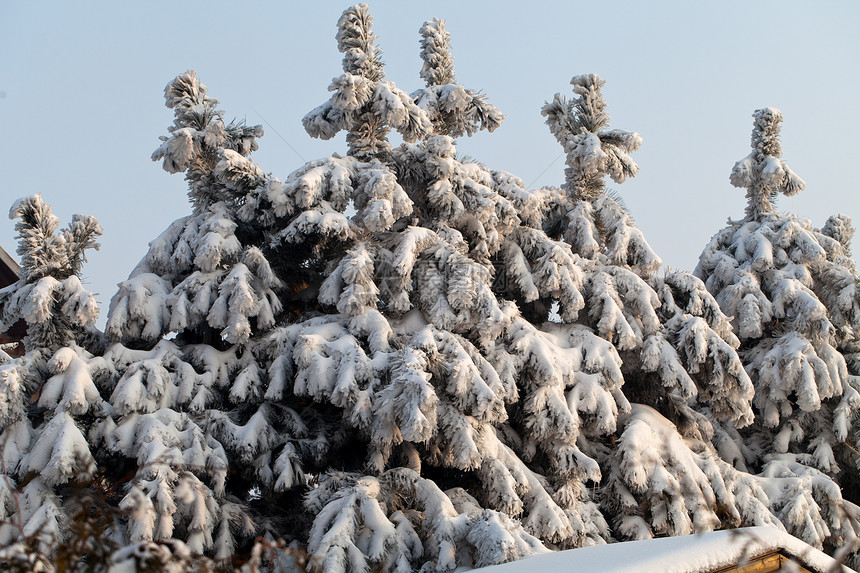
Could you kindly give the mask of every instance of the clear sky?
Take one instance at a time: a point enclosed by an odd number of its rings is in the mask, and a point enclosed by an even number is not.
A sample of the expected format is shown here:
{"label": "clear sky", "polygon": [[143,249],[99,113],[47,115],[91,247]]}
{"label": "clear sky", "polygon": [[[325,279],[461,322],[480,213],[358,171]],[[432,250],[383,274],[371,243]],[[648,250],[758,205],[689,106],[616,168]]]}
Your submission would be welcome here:
{"label": "clear sky", "polygon": [[[451,34],[458,82],[483,91],[508,117],[498,131],[460,140],[459,150],[495,168],[514,172],[533,187],[563,183],[561,149],[543,123],[539,107],[557,91],[570,96],[570,77],[591,71],[603,76],[612,126],[640,132],[645,142],[635,157],[641,170],[636,178],[614,188],[620,193],[652,246],[670,267],[692,269],[709,238],[731,218],[743,217],[744,191],[729,186],[730,167],[748,153],[753,111],[768,105],[783,110],[783,157],[808,187],[795,198],[781,198],[777,207],[804,216],[820,227],[831,213],[846,213],[860,226],[857,168],[860,163],[860,7],[859,1],[631,1],[411,2],[390,0],[370,2],[389,79],[408,92],[421,87],[418,28],[430,17],[444,18]],[[304,114],[327,99],[330,79],[342,72],[334,37],[336,20],[349,3],[320,0],[312,2],[49,2],[1,0],[0,15],[0,213],[17,198],[39,192],[66,225],[74,212],[96,216],[104,228],[101,251],[92,254],[84,270],[84,284],[97,293],[104,318],[111,295],[168,223],[190,212],[182,175],[169,175],[148,158],[173,120],[161,97],[164,84],[186,69],[195,69],[228,116],[262,124],[266,133],[253,159],[282,180],[305,161],[345,151],[343,135],[326,143],[307,137],[300,123]],[[0,245],[15,255],[14,222],[0,223]]]}

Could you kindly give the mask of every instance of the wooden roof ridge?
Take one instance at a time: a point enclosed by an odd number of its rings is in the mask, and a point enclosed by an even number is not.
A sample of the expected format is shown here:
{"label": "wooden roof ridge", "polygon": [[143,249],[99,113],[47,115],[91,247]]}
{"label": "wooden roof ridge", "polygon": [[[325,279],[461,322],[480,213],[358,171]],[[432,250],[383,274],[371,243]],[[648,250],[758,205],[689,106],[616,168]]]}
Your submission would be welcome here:
{"label": "wooden roof ridge", "polygon": [[20,266],[16,260],[0,245],[0,264],[3,264],[20,277]]}
{"label": "wooden roof ridge", "polygon": [[17,281],[20,277],[21,273],[21,268],[17,261],[0,245],[0,288],[2,288]]}

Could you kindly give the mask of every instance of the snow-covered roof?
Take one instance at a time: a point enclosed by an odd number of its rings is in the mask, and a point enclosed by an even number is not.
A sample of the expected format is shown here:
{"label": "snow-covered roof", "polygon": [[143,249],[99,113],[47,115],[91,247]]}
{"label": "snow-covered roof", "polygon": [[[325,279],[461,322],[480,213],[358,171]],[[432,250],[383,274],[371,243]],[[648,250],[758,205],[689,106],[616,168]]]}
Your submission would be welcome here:
{"label": "snow-covered roof", "polygon": [[833,572],[849,572],[853,570],[839,564],[832,558],[791,535],[772,527],[753,527],[700,534],[611,544],[537,555],[514,562],[482,569],[482,573],[536,573],[587,571],[593,573],[641,573],[658,571],[662,573],[701,573],[718,571],[774,552],[780,552],[811,571],[818,573]]}

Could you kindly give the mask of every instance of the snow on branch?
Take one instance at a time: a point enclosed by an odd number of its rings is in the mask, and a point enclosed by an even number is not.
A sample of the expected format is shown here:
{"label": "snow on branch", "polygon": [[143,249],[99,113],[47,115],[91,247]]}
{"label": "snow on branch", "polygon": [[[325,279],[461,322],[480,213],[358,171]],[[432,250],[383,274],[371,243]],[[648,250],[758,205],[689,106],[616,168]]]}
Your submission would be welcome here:
{"label": "snow on branch", "polygon": [[363,160],[378,159],[386,161],[391,150],[387,135],[392,127],[408,142],[419,140],[432,131],[432,125],[426,113],[414,103],[411,97],[390,82],[385,82],[379,48],[375,45],[376,37],[372,32],[372,19],[366,4],[359,4],[346,9],[338,22],[337,47],[344,55],[343,62],[344,74],[333,79],[329,89],[332,95],[329,101],[309,112],[303,119],[304,128],[313,137],[329,139],[342,130],[347,131],[349,154]]}
{"label": "snow on branch", "polygon": [[467,89],[455,82],[453,60],[450,49],[450,35],[445,28],[445,20],[433,19],[424,23],[420,30],[421,38],[421,56],[423,63],[420,75],[426,82],[426,87],[411,94],[411,96],[418,106],[426,111],[432,121],[435,133],[455,137],[465,134],[471,136],[482,128],[491,132],[501,125],[504,115],[494,106],[488,103],[482,93]]}
{"label": "snow on branch", "polygon": [[189,196],[196,208],[201,209],[218,201],[232,198],[233,194],[261,184],[266,180],[263,175],[246,157],[258,148],[256,140],[264,134],[261,126],[246,126],[243,121],[225,124],[222,110],[217,109],[218,100],[207,96],[207,87],[198,79],[195,71],[191,70],[174,78],[164,89],[165,106],[175,111],[174,124],[168,128],[170,135],[160,137],[162,143],[152,154],[152,161],[162,160],[162,166],[169,173],[185,172],[189,187]]}
{"label": "snow on branch", "polygon": [[600,89],[605,82],[595,74],[574,76],[571,82],[576,99],[570,102],[557,93],[552,103],[546,103],[541,111],[550,130],[565,150],[567,161],[565,191],[575,198],[593,200],[601,194],[604,188],[603,176],[609,175],[615,183],[621,183],[638,172],[638,167],[629,155],[641,145],[642,140],[640,134],[620,129],[608,129],[609,115],[605,112],[606,104]]}
{"label": "snow on branch", "polygon": [[778,192],[790,197],[805,188],[806,183],[792,171],[781,158],[782,150],[779,139],[780,125],[783,119],[782,113],[777,109],[768,107],[756,110],[753,114],[754,124],[751,140],[752,153],[735,164],[730,175],[730,181],[735,187],[746,188],[748,203],[746,214],[749,219],[759,219],[774,212],[773,203]]}

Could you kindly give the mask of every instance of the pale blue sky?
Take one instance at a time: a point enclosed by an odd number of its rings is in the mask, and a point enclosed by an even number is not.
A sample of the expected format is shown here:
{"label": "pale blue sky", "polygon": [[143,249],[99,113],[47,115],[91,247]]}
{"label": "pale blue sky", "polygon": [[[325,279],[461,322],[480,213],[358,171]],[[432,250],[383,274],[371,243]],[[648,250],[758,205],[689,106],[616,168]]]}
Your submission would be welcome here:
{"label": "pale blue sky", "polygon": [[[496,132],[461,140],[459,149],[495,168],[511,171],[535,187],[563,182],[561,150],[541,120],[540,106],[557,92],[569,95],[571,76],[595,71],[607,81],[604,91],[614,126],[640,132],[645,142],[635,157],[641,168],[638,178],[616,187],[655,250],[671,267],[692,269],[705,243],[727,220],[743,216],[744,192],[728,185],[732,163],[748,154],[753,109],[769,105],[783,110],[783,158],[808,183],[806,191],[777,205],[822,225],[829,214],[844,212],[860,227],[860,201],[856,171],[860,162],[860,1],[620,2],[462,2],[370,2],[389,79],[408,92],[421,87],[418,30],[425,19],[443,17],[451,34],[458,80],[467,87],[483,90],[508,118]],[[327,85],[342,69],[334,38],[336,21],[348,2],[84,2],[80,3],[1,0],[0,11],[0,213],[16,199],[40,191],[66,225],[73,213],[94,214],[104,226],[103,250],[92,254],[84,272],[85,284],[99,295],[103,316],[112,295],[155,237],[173,220],[189,212],[182,175],[169,175],[148,159],[173,117],[163,105],[162,88],[176,75],[193,67],[230,117],[263,124],[266,133],[254,158],[261,167],[283,179],[303,162],[285,140],[307,160],[346,150],[343,136],[324,143],[307,137],[301,126],[302,115],[327,99]],[[0,244],[13,255],[16,247],[12,221],[0,224]]]}

